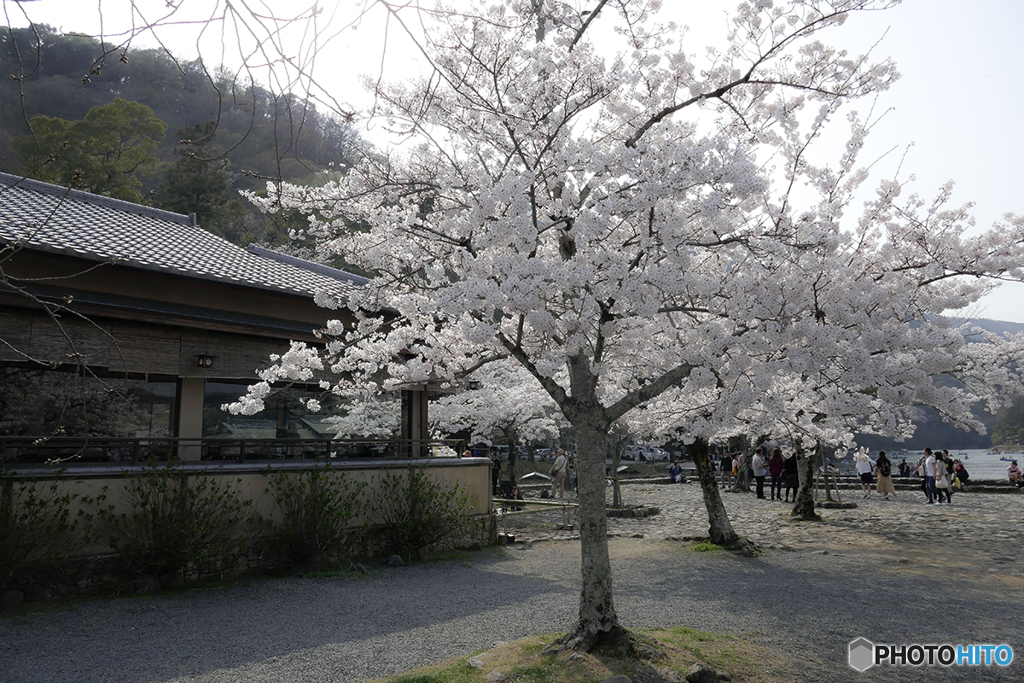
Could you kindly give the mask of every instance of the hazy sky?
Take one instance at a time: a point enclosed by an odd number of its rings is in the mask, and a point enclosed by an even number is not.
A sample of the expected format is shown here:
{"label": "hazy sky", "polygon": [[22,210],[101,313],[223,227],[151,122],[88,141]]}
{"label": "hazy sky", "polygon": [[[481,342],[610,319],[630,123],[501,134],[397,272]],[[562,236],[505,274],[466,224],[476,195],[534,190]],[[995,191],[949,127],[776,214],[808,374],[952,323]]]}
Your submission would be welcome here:
{"label": "hazy sky", "polygon": [[[1018,169],[1024,154],[1024,143],[1019,127],[1024,101],[1019,72],[1024,62],[1024,0],[907,0],[891,11],[855,15],[835,36],[838,43],[860,52],[881,40],[874,55],[894,58],[903,77],[891,92],[884,94],[875,109],[891,109],[873,132],[861,157],[862,161],[879,157],[892,148],[899,148],[876,165],[874,179],[893,174],[899,161],[904,158],[901,176],[916,175],[915,190],[927,198],[948,180],[956,181],[955,203],[974,201],[978,226],[987,226],[1007,212],[1024,213],[1024,193],[1017,191],[1023,175]],[[381,64],[382,28],[379,9],[371,11],[358,30],[342,32],[331,47],[318,56],[318,74],[339,100],[358,101],[356,73],[375,73]],[[123,0],[36,0],[23,5],[34,19],[68,31],[96,32],[97,6],[104,9],[106,33],[113,32],[126,15]],[[692,27],[689,37],[696,42],[723,29],[723,12],[737,4],[732,0],[664,0],[675,19]],[[983,301],[978,316],[1024,323],[1024,285],[1007,285]],[[401,38],[390,38],[391,57],[384,73],[389,78],[400,77],[412,58],[401,50]],[[327,11],[346,18],[362,1],[321,2]],[[268,5],[292,12],[313,3],[309,0],[274,0]],[[170,46],[186,57],[192,41],[175,39]],[[3,8],[13,20],[17,5],[11,0],[2,0]],[[165,0],[140,1],[159,13]],[[379,131],[369,130],[366,137],[378,142]],[[192,2],[200,7],[212,8],[214,1]],[[218,58],[206,48],[208,62]]]}

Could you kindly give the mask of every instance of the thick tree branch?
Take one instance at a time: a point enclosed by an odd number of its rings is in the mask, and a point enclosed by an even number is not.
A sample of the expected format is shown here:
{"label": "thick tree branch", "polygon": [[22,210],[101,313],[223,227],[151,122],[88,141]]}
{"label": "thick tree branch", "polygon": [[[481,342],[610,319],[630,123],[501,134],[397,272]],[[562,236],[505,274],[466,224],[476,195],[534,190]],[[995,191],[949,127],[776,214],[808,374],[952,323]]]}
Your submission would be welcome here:
{"label": "thick tree branch", "polygon": [[663,374],[655,380],[644,385],[630,392],[606,409],[606,415],[610,421],[616,420],[630,410],[643,404],[659,395],[669,388],[686,379],[697,366],[687,363],[683,363]]}

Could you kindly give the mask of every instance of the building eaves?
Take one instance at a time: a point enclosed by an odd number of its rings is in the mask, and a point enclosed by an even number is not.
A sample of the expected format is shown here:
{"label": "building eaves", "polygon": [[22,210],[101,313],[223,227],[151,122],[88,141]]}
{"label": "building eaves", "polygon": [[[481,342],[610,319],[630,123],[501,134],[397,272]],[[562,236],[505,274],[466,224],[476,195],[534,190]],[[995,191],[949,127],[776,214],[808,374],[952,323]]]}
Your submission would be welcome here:
{"label": "building eaves", "polygon": [[116,263],[125,266],[312,297],[319,291],[343,300],[366,280],[350,273],[260,249],[246,250],[204,230],[196,224],[193,217],[91,194],[0,172],[0,242],[25,248],[75,256],[99,263]]}

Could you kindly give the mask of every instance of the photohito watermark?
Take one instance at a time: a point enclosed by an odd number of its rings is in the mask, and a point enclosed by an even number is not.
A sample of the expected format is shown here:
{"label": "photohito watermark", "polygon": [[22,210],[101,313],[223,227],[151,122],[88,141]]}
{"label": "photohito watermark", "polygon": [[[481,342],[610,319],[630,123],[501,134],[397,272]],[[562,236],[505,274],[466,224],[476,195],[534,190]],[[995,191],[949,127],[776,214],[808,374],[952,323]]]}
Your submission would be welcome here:
{"label": "photohito watermark", "polygon": [[862,672],[876,665],[909,666],[1008,666],[1013,660],[1013,649],[1008,645],[977,644],[967,645],[937,644],[909,644],[905,645],[877,644],[861,637],[849,642],[849,665],[857,671]]}

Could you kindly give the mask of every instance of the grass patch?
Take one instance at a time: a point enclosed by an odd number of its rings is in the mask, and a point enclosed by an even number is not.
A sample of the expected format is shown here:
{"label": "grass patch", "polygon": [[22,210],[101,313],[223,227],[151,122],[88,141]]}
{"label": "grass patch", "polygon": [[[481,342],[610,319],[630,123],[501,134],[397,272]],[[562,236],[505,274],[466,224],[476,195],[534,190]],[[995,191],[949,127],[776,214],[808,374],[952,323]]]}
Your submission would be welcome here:
{"label": "grass patch", "polygon": [[676,627],[669,630],[672,634],[694,641],[701,642],[709,642],[722,637],[722,636],[707,632],[697,630],[686,627]]}
{"label": "grass patch", "polygon": [[[633,677],[639,667],[646,665],[677,671],[684,676],[695,662],[703,662],[719,671],[731,673],[733,679],[761,683],[782,683],[794,680],[799,670],[787,655],[759,646],[751,636],[711,633],[683,627],[669,629],[643,629],[634,631],[634,636],[664,652],[667,658],[651,662],[628,660],[602,654],[569,652],[552,655],[546,650],[561,634],[544,634],[518,640],[475,655],[468,655],[378,680],[371,683],[486,683],[488,674],[495,671],[505,674],[509,683],[597,683],[617,673]],[[469,663],[471,656],[483,663],[483,668],[472,667]]]}
{"label": "grass patch", "polygon": [[724,550],[723,546],[712,543],[711,541],[706,540],[698,543],[694,543],[690,548],[695,552],[714,552]]}
{"label": "grass patch", "polygon": [[515,666],[512,668],[510,678],[514,681],[522,681],[525,683],[552,683],[558,672],[558,666],[553,662],[546,664],[531,664]]}

